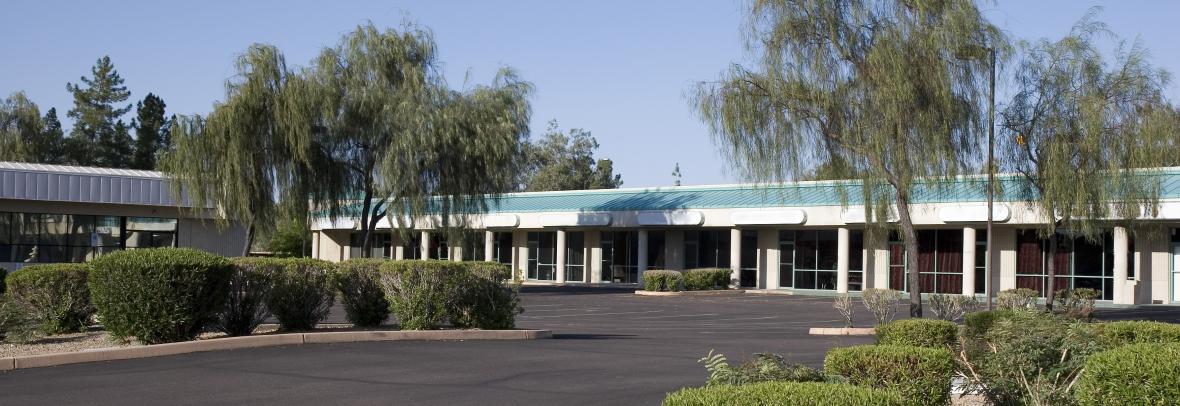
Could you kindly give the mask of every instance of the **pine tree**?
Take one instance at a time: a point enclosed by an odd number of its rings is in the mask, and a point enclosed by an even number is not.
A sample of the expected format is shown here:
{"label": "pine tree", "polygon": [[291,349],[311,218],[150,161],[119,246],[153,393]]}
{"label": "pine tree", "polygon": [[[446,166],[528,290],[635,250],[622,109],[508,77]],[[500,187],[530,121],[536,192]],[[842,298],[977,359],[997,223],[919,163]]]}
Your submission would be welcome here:
{"label": "pine tree", "polygon": [[61,123],[57,117],[56,108],[50,108],[42,119],[42,129],[36,150],[36,155],[34,158],[37,162],[49,164],[59,164],[65,162],[65,155],[64,134]]}
{"label": "pine tree", "polygon": [[[74,95],[74,107],[67,113],[68,117],[76,119],[67,144],[70,163],[81,165],[96,165],[109,166],[117,162],[130,162],[126,155],[120,158],[111,155],[130,150],[130,136],[123,138],[115,128],[119,119],[131,109],[131,104],[120,105],[130,97],[130,93],[123,84],[124,81],[115,69],[108,55],[98,59],[91,71],[91,77],[80,77],[81,84],[68,83],[66,89]],[[116,144],[125,141],[126,145]]]}
{"label": "pine tree", "polygon": [[150,92],[143,100],[136,105],[137,117],[133,124],[135,128],[135,149],[131,167],[136,169],[155,170],[157,154],[161,146],[162,132],[166,123],[165,116],[166,105],[162,99]]}

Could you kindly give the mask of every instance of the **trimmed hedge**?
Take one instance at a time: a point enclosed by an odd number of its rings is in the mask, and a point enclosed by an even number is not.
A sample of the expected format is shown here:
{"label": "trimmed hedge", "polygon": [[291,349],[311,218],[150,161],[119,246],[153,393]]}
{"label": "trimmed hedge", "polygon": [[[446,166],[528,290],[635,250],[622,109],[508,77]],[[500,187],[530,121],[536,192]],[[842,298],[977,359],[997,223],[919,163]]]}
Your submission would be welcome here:
{"label": "trimmed hedge", "polygon": [[874,388],[896,391],[915,404],[924,405],[943,405],[948,402],[951,382],[956,366],[953,355],[949,350],[908,346],[884,345],[863,345],[829,350],[825,358],[824,365],[826,373],[844,376],[852,384]]}
{"label": "trimmed hedge", "polygon": [[398,321],[402,330],[423,330],[436,329],[443,325],[446,320],[458,286],[464,278],[464,267],[460,262],[433,260],[405,260],[401,261],[388,261],[381,266],[381,280],[391,311]]}
{"label": "trimmed hedge", "polygon": [[900,406],[909,404],[899,394],[889,391],[836,383],[804,382],[763,382],[745,385],[716,385],[697,388],[685,388],[669,394],[661,404],[665,406],[699,406],[730,405],[739,406],[786,405],[864,406]]}
{"label": "trimmed hedge", "polygon": [[1085,361],[1085,368],[1078,382],[1075,397],[1080,405],[1162,405],[1175,404],[1180,398],[1180,343],[1137,343],[1093,354]]}
{"label": "trimmed hedge", "polygon": [[1175,324],[1151,321],[1117,321],[1098,325],[1105,344],[1110,347],[1115,347],[1128,344],[1143,343],[1180,343],[1180,324]]}
{"label": "trimmed hedge", "polygon": [[41,332],[47,334],[57,334],[79,332],[87,326],[95,310],[91,302],[87,279],[91,268],[88,264],[63,263],[55,264],[32,265],[20,269],[8,277],[6,282],[9,286],[6,294],[38,324]]}
{"label": "trimmed hedge", "polygon": [[932,348],[950,348],[958,344],[958,325],[950,321],[927,319],[904,319],[881,325],[876,328],[876,336],[877,344],[886,345],[905,345]]}
{"label": "trimmed hedge", "polygon": [[666,291],[675,292],[683,290],[683,278],[681,272],[670,270],[651,270],[644,272],[643,277],[644,290],[649,291]]}
{"label": "trimmed hedge", "polygon": [[225,301],[233,266],[227,259],[207,252],[184,248],[152,248],[118,251],[101,256],[90,262],[93,268],[89,275],[89,289],[102,324],[111,335],[117,338],[135,338],[144,343],[151,344],[191,340],[210,322],[215,320]]}
{"label": "trimmed hedge", "polygon": [[711,268],[701,268],[684,271],[682,277],[685,290],[693,291],[706,290],[728,289],[731,284],[732,272],[730,269]]}
{"label": "trimmed hedge", "polygon": [[230,278],[226,301],[217,323],[218,329],[230,336],[242,336],[250,334],[271,315],[266,303],[273,289],[274,278],[282,266],[279,262],[270,258],[241,257],[233,259],[234,269]]}
{"label": "trimmed hedge", "polygon": [[383,324],[390,314],[389,303],[386,299],[380,283],[380,267],[388,260],[372,258],[355,258],[340,263],[337,267],[337,273],[334,284],[336,289],[341,295],[341,299],[348,321],[358,327],[375,327]]}
{"label": "trimmed hedge", "polygon": [[512,275],[511,268],[507,265],[495,262],[461,262],[465,274],[461,276],[453,301],[449,307],[448,318],[453,326],[459,328],[500,329],[512,329],[515,325],[515,316],[521,312],[518,295],[519,287],[515,284],[509,285]]}
{"label": "trimmed hedge", "polygon": [[273,277],[272,289],[266,303],[267,307],[279,322],[281,330],[289,331],[310,330],[315,328],[316,324],[326,317],[335,300],[335,292],[332,285],[335,267],[332,263],[322,260],[306,258],[275,258],[268,261],[276,261],[279,267]]}

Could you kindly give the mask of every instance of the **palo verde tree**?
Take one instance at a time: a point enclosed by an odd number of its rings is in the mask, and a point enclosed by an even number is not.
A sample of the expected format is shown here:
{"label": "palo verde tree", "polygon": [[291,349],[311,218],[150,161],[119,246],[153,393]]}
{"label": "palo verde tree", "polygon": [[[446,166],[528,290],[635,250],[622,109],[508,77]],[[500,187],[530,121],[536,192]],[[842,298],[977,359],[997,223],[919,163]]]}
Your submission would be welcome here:
{"label": "palo verde tree", "polygon": [[1094,10],[1059,41],[1041,40],[1031,44],[1023,42],[1021,56],[1015,72],[1015,96],[1001,113],[1003,136],[999,152],[1006,165],[1025,180],[1014,192],[1033,205],[1044,222],[1038,229],[1039,237],[1048,240],[1046,303],[1050,308],[1054,300],[1057,270],[1056,258],[1062,234],[1099,242],[1104,229],[1114,222],[1128,223],[1155,212],[1159,197],[1159,178],[1152,175],[1156,168],[1167,164],[1176,154],[1176,141],[1180,134],[1175,110],[1161,95],[1168,82],[1168,73],[1150,66],[1147,50],[1136,43],[1129,46],[1117,41],[1112,61],[1101,52],[1097,38],[1110,34],[1102,23],[1095,21]]}
{"label": "palo verde tree", "polygon": [[[973,154],[983,115],[990,60],[966,57],[967,51],[1004,46],[1000,31],[983,18],[972,0],[754,0],[749,10],[747,47],[759,56],[754,67],[733,66],[716,81],[699,84],[691,100],[724,153],[739,171],[755,181],[782,181],[813,172],[817,166],[842,171],[861,180],[866,217],[877,228],[883,228],[895,209],[900,235],[906,240],[910,315],[920,317],[922,312],[917,259],[917,239],[909,209],[915,186],[923,181],[955,176]],[[823,165],[840,159],[848,164]]]}

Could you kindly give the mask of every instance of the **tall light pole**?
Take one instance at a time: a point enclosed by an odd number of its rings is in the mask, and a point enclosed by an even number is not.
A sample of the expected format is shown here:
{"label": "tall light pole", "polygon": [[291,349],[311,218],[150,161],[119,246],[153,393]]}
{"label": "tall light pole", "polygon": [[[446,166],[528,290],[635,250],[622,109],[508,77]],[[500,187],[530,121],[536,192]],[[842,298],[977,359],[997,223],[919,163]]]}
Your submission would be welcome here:
{"label": "tall light pole", "polygon": [[994,149],[995,103],[996,51],[994,47],[989,47],[990,69],[989,92],[989,101],[987,171],[987,215],[985,255],[985,289],[987,297],[987,305],[989,310],[993,309],[992,278],[991,273],[992,267],[993,217],[994,191]]}

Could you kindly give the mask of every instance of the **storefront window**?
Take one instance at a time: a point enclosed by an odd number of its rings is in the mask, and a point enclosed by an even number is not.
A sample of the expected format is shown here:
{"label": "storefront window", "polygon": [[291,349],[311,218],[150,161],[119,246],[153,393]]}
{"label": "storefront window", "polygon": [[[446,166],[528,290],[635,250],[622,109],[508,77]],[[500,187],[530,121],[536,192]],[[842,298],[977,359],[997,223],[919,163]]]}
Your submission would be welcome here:
{"label": "storefront window", "polygon": [[685,269],[708,268],[729,268],[730,235],[728,230],[692,230],[684,232],[685,256]]}
{"label": "storefront window", "polygon": [[[1101,300],[1113,300],[1113,270],[1114,266],[1113,237],[1112,233],[1106,232],[1096,241],[1089,241],[1084,238],[1060,234],[1056,236],[1058,244],[1057,253],[1054,259],[1056,277],[1054,288],[1058,290],[1078,288],[1089,288],[1099,291]],[[1036,230],[1021,230],[1017,236],[1017,254],[1016,287],[1036,290],[1043,298],[1047,285],[1047,272],[1049,241],[1038,236]],[[1128,254],[1128,272],[1134,268],[1133,255]],[[1129,254],[1134,248],[1129,248]]]}
{"label": "storefront window", "polygon": [[584,232],[566,232],[566,272],[565,279],[568,281],[583,281],[585,274],[585,267]]}
{"label": "storefront window", "polygon": [[527,278],[537,280],[556,280],[556,232],[528,232],[528,249]]}
{"label": "storefront window", "polygon": [[601,280],[605,282],[624,283],[638,283],[638,244],[637,233],[632,231],[601,232],[602,270]]}
{"label": "storefront window", "polygon": [[54,263],[59,262],[83,262],[112,251],[122,249],[176,246],[177,220],[169,218],[104,216],[31,213],[0,213],[0,262]]}

